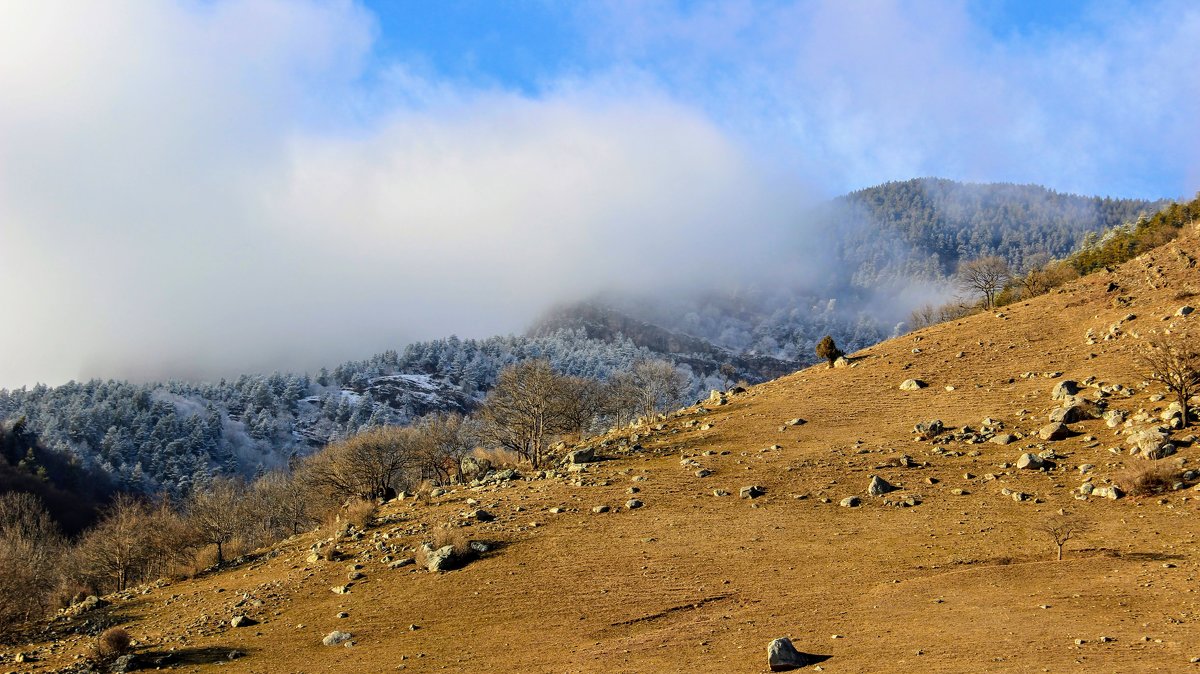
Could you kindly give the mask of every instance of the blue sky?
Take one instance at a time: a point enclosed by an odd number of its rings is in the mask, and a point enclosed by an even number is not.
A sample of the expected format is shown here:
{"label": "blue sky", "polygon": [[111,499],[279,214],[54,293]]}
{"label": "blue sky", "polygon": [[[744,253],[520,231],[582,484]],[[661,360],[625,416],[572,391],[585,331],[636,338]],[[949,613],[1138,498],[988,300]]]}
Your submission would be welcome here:
{"label": "blue sky", "polygon": [[[1067,191],[1149,197],[1191,196],[1200,177],[1191,158],[1152,156],[1197,143],[1191,121],[1200,93],[1195,74],[1197,8],[1187,3],[1053,2],[994,0],[971,2],[561,2],[529,0],[509,2],[372,2],[366,4],[378,27],[369,70],[401,63],[422,77],[461,88],[500,89],[537,99],[568,82],[602,81],[607,88],[627,77],[697,111],[745,142],[797,154],[772,158],[828,194],[887,180],[930,174],[968,180],[1038,182]],[[844,109],[853,111],[855,124],[838,124],[837,110],[820,111],[820,89],[836,85]],[[862,134],[862,146],[838,140],[867,126],[908,136]],[[789,59],[809,59],[814,69],[798,74]],[[813,40],[829,42],[833,50],[814,53],[805,44]],[[788,128],[788,120],[803,120],[802,134]],[[1063,144],[1059,151],[1030,145],[1036,144]],[[993,102],[1011,110],[988,112]],[[845,167],[830,175],[830,163]]]}
{"label": "blue sky", "polygon": [[1191,197],[1200,186],[1200,5],[1190,0],[1091,3],[935,0],[512,1],[254,0],[0,1],[0,288],[37,288],[5,297],[9,314],[22,316],[23,328],[0,333],[0,363],[0,386],[92,376],[193,376],[321,366],[424,338],[519,331],[549,304],[601,292],[695,288],[786,269],[818,274],[831,261],[805,253],[805,211],[816,202],[863,186],[921,176],[1044,184],[1060,191],[1118,196]]}

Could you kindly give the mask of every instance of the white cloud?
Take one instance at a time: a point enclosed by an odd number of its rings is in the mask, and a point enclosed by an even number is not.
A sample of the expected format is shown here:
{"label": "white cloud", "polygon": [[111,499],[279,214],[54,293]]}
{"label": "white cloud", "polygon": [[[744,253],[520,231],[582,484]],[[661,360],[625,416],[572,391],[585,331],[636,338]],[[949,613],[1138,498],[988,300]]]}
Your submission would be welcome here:
{"label": "white cloud", "polygon": [[351,4],[285,4],[247,0],[192,6],[163,4],[6,6],[0,25],[38,26],[23,42],[0,42],[0,62],[33,64],[0,70],[0,87],[19,102],[0,111],[0,222],[4,222],[0,277],[11,312],[27,319],[0,337],[0,385],[83,376],[208,376],[274,367],[317,367],[422,337],[518,330],[549,302],[616,288],[677,287],[715,276],[732,278],[770,251],[794,200],[706,118],[650,90],[601,80],[565,84],[537,99],[496,91],[472,91],[422,79],[396,65],[373,91],[359,86],[374,24]]}

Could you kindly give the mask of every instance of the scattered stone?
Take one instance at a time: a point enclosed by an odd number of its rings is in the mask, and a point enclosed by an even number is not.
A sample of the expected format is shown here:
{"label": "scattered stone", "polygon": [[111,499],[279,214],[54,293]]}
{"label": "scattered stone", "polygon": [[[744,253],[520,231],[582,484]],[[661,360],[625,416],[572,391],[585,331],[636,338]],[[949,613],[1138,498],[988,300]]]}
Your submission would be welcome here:
{"label": "scattered stone", "polygon": [[255,620],[244,615],[238,615],[233,617],[230,623],[231,627],[238,628],[252,626],[259,623]]}
{"label": "scattered stone", "polygon": [[796,649],[789,638],[778,638],[771,641],[767,648],[768,662],[771,672],[788,671],[808,666],[813,662],[812,656],[801,652]]}
{"label": "scattered stone", "polygon": [[703,478],[711,476],[713,472],[707,469],[700,469],[694,473],[697,478]]}
{"label": "scattered stone", "polygon": [[642,501],[637,499],[630,499],[626,504],[626,508],[630,510],[641,508],[644,505]]}
{"label": "scattered stone", "polygon": [[766,493],[764,488],[757,485],[751,485],[740,488],[739,493],[740,498],[747,499],[753,499]]}
{"label": "scattered stone", "polygon": [[1049,441],[1056,441],[1064,439],[1070,435],[1070,430],[1064,423],[1055,422],[1043,426],[1038,432],[1040,438]]}
{"label": "scattered stone", "polygon": [[1006,433],[993,436],[990,441],[995,444],[1002,445],[1008,445],[1017,440],[1016,436]]}
{"label": "scattered stone", "polygon": [[841,500],[839,504],[840,506],[849,508],[853,508],[857,507],[861,505],[861,499],[857,496],[850,496]]}
{"label": "scattered stone", "polygon": [[341,644],[348,641],[352,638],[352,634],[335,630],[327,635],[322,640],[322,644],[326,646],[333,646]]}
{"label": "scattered stone", "polygon": [[1048,420],[1052,422],[1065,423],[1075,423],[1087,420],[1101,418],[1102,412],[1100,408],[1096,403],[1076,399],[1050,412]]}
{"label": "scattered stone", "polygon": [[494,520],[495,516],[486,510],[478,509],[467,513],[467,519],[473,519],[480,522],[490,522]]}
{"label": "scattered stone", "polygon": [[411,557],[407,557],[393,561],[388,564],[389,568],[396,569],[415,564],[415,560]]}
{"label": "scattered stone", "polygon": [[717,497],[725,497],[730,496],[730,492],[726,490],[722,489],[715,489],[712,494]]}
{"label": "scattered stone", "polygon": [[793,426],[791,427],[802,425],[808,422],[801,418],[793,418],[784,423],[787,426]]}
{"label": "scattered stone", "polygon": [[944,425],[941,420],[935,419],[916,424],[912,432],[917,435],[920,440],[930,440],[940,434],[944,431]]}
{"label": "scattered stone", "polygon": [[1045,467],[1046,465],[1045,461],[1038,456],[1030,453],[1025,453],[1021,455],[1016,464],[1018,469],[1027,470],[1039,470]]}
{"label": "scattered stone", "polygon": [[331,588],[331,591],[336,594],[345,594],[349,593],[350,585],[341,585],[339,586],[335,586]]}
{"label": "scattered stone", "polygon": [[592,508],[592,512],[597,514],[606,513],[610,511],[610,507],[607,505],[600,505]]}
{"label": "scattered stone", "polygon": [[911,391],[922,389],[927,387],[927,383],[921,380],[915,379],[907,379],[899,386],[900,390]]}
{"label": "scattered stone", "polygon": [[880,496],[897,490],[899,488],[876,475],[872,475],[868,486],[867,493],[872,496]]}
{"label": "scattered stone", "polygon": [[454,550],[453,546],[447,545],[435,550],[429,546],[425,546],[424,551],[425,551],[426,567],[429,572],[442,572],[449,569],[453,560],[454,554]]}
{"label": "scattered stone", "polygon": [[1175,315],[1180,317],[1187,316],[1194,312],[1194,308],[1188,305],[1180,306]]}
{"label": "scattered stone", "polygon": [[563,461],[568,464],[583,464],[590,463],[595,461],[594,448],[588,447],[569,452]]}
{"label": "scattered stone", "polygon": [[1064,400],[1076,395],[1080,390],[1077,382],[1073,380],[1064,380],[1057,383],[1053,388],[1051,392],[1051,398],[1055,400]]}

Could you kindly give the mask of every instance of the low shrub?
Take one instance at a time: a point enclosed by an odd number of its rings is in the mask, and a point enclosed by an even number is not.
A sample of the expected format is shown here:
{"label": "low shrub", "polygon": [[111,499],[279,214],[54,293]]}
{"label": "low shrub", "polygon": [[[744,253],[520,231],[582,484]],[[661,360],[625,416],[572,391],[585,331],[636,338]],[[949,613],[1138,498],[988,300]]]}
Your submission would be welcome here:
{"label": "low shrub", "polygon": [[1168,492],[1179,479],[1180,473],[1178,467],[1156,461],[1148,461],[1138,465],[1132,466],[1118,473],[1115,477],[1116,484],[1129,495],[1136,496],[1150,496]]}

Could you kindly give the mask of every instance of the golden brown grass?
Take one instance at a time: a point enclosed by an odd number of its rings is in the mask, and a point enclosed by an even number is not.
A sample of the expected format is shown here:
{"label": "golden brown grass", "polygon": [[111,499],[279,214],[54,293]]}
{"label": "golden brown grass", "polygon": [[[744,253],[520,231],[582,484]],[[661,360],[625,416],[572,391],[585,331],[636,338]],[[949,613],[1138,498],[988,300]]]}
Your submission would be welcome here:
{"label": "golden brown grass", "polygon": [[1177,466],[1173,466],[1160,461],[1147,461],[1127,468],[1121,471],[1114,476],[1115,483],[1130,496],[1149,496],[1161,494],[1170,491],[1172,487],[1179,479],[1180,472]]}

